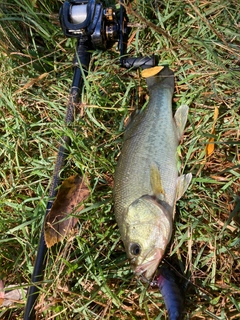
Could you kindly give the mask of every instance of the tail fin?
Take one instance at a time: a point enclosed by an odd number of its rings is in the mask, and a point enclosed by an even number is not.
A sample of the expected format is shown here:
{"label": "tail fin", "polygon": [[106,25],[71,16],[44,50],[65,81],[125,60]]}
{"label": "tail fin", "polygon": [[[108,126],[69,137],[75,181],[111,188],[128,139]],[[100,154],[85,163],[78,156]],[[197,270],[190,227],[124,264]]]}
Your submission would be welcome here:
{"label": "tail fin", "polygon": [[174,89],[174,74],[172,70],[170,70],[168,66],[164,66],[164,67],[160,72],[153,76],[146,78],[146,80],[148,87],[149,91],[151,91],[155,89],[157,89],[157,87],[161,86],[161,88],[164,87],[170,88],[172,91],[173,93]]}

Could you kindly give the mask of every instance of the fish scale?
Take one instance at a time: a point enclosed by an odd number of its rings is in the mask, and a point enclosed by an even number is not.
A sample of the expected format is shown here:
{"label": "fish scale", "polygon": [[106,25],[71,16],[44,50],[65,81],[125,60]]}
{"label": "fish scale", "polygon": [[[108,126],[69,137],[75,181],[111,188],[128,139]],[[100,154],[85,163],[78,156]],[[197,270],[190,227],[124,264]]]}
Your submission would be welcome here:
{"label": "fish scale", "polygon": [[[181,125],[176,126],[172,113],[172,97],[174,89],[174,74],[167,66],[162,71],[156,75],[147,79],[147,83],[150,97],[148,107],[142,112],[136,115],[125,131],[122,149],[115,172],[114,195],[115,216],[117,221],[127,254],[136,273],[145,273],[145,276],[150,277],[157,267],[157,261],[159,262],[171,237],[175,203],[178,186],[177,153],[178,140],[182,133],[187,117],[188,108],[184,106],[177,114],[176,122]],[[189,181],[183,178],[179,186],[184,189],[177,194],[183,194]],[[138,245],[140,254],[136,255],[130,252],[133,245]]]}
{"label": "fish scale", "polygon": [[[149,105],[148,110],[145,110],[144,115],[139,119],[135,119],[135,123],[127,130],[121,154],[115,174],[115,205],[116,211],[120,210],[122,215],[124,210],[138,196],[152,193],[150,182],[149,173],[151,162],[155,162],[159,164],[160,170],[166,173],[165,176],[171,179],[165,186],[166,191],[175,185],[177,176],[176,161],[176,157],[177,139],[174,133],[174,139],[170,136],[175,130],[175,124],[166,117],[169,115],[163,116],[172,105],[167,106],[161,103],[162,108],[153,101]],[[174,195],[171,195],[169,200],[173,205],[174,201]],[[169,141],[171,148],[167,149]],[[162,93],[157,91],[157,96]],[[125,192],[129,189],[130,193]],[[169,121],[172,124],[169,127]],[[170,175],[167,173],[170,169]],[[174,166],[171,165],[174,161]],[[163,111],[161,115],[161,110]]]}

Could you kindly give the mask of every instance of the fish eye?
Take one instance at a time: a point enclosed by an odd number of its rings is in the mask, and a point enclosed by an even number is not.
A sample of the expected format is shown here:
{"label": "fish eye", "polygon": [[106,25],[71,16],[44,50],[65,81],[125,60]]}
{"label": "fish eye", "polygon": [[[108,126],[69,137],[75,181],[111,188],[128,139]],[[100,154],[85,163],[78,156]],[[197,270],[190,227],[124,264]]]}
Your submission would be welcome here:
{"label": "fish eye", "polygon": [[141,250],[141,248],[139,244],[137,243],[131,243],[130,246],[130,252],[131,254],[136,256],[140,254]]}

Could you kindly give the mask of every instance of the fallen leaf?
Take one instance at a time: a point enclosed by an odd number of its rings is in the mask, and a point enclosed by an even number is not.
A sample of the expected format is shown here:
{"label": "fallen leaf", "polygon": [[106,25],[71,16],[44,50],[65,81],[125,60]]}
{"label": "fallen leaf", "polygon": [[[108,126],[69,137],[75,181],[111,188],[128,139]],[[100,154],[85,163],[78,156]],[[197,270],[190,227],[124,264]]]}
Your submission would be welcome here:
{"label": "fallen leaf", "polygon": [[[215,146],[214,141],[214,137],[210,137],[208,142],[206,146],[206,151],[205,149],[206,154],[206,158],[210,156],[214,151]],[[211,130],[211,134],[215,134],[215,127],[218,117],[219,113],[219,109],[216,107],[215,106],[214,113],[213,122]]]}
{"label": "fallen leaf", "polygon": [[59,190],[56,198],[49,213],[47,214],[44,225],[44,236],[47,247],[49,248],[58,242],[62,240],[65,236],[69,234],[76,224],[78,220],[77,218],[69,215],[74,212],[75,214],[83,209],[83,205],[79,205],[89,196],[90,191],[84,179],[78,175],[70,177],[63,182]]}
{"label": "fallen leaf", "polygon": [[2,280],[0,280],[0,307],[5,307],[13,305],[15,303],[19,303],[20,301],[25,299],[26,297],[27,290],[22,288],[20,289],[13,289],[20,286],[21,285],[10,285],[6,287],[5,288]]}
{"label": "fallen leaf", "polygon": [[212,137],[211,139],[210,137],[207,145],[206,148],[206,157],[209,157],[214,151],[215,146],[214,145],[214,140],[216,140]]}
{"label": "fallen leaf", "polygon": [[154,66],[156,67],[149,68],[142,70],[141,75],[143,76],[141,77],[147,78],[155,75],[159,73],[164,67],[165,66]]}

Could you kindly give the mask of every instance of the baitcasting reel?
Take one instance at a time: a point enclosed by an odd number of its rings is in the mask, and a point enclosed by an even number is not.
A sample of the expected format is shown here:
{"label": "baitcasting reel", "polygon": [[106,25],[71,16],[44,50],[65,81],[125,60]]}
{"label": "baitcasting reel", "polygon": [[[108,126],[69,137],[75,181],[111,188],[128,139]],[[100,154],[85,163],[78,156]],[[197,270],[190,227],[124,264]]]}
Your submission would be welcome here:
{"label": "baitcasting reel", "polygon": [[86,1],[76,0],[65,1],[60,11],[60,20],[63,31],[66,36],[78,38],[82,36],[90,36],[93,48],[107,49],[112,46],[114,42],[119,42],[119,50],[124,45],[123,41],[128,37],[129,29],[127,26],[128,19],[124,8],[121,4],[120,10],[116,11],[113,7],[103,8],[103,5],[95,0]]}
{"label": "baitcasting reel", "polygon": [[120,10],[117,10],[113,7],[103,8],[103,4],[98,1],[94,0],[85,1],[79,0],[70,0],[64,2],[64,3],[60,10],[60,21],[64,33],[66,37],[82,38],[87,37],[90,39],[91,45],[94,49],[101,49],[105,50],[111,47],[116,42],[118,42],[118,48],[120,52],[120,60],[121,66],[128,68],[135,67],[133,68],[144,67],[150,67],[155,65],[155,57],[128,58],[123,56],[126,54],[127,42],[130,29],[128,26],[128,18],[124,7],[121,0],[120,3]]}

